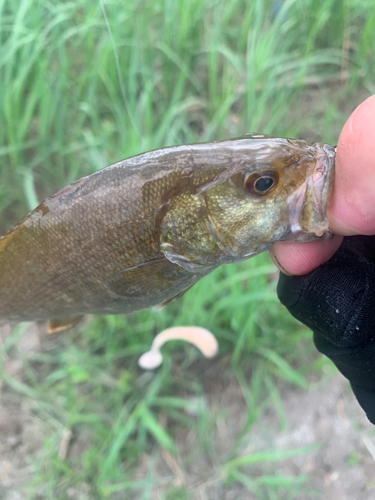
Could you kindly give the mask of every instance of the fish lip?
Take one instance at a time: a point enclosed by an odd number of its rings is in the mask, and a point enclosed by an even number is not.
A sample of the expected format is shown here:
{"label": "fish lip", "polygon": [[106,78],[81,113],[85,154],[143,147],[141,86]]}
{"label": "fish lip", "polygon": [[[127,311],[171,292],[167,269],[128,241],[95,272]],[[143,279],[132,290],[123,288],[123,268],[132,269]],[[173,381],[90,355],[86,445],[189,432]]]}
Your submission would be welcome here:
{"label": "fish lip", "polygon": [[329,226],[326,211],[333,180],[335,160],[335,149],[331,146],[327,144],[316,144],[313,159],[314,165],[305,182],[293,193],[288,197],[286,201],[289,213],[289,231],[285,238],[286,240],[295,241],[312,241],[318,239],[330,239],[333,235],[329,230]]}
{"label": "fish lip", "polygon": [[[322,189],[320,193],[321,198],[320,209],[324,218],[326,222],[326,231],[328,238],[332,238],[333,234],[329,232],[329,225],[326,213],[328,203],[329,203],[330,196],[333,184],[334,175],[335,167],[335,163],[336,153],[335,148],[327,144],[323,144],[322,148],[325,153],[325,155],[321,157],[321,161],[324,165],[323,181],[323,185]],[[318,162],[316,169],[320,168]]]}

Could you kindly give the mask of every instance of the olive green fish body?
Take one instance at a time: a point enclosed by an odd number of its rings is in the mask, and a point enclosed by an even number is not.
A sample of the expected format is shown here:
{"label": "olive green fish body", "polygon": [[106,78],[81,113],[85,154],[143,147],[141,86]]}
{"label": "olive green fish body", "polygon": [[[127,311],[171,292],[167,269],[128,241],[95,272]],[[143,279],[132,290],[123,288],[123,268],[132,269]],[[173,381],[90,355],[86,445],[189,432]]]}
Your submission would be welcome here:
{"label": "olive green fish body", "polygon": [[[160,149],[125,160],[79,180],[47,199],[0,239],[0,318],[19,321],[66,318],[86,313],[102,314],[125,313],[165,303],[178,296],[220,264],[243,260],[270,247],[274,241],[283,239],[310,240],[327,234],[325,207],[334,156],[329,146],[310,146],[303,141],[291,141],[260,136],[250,136],[236,140]],[[316,180],[309,182],[324,162],[324,167],[318,196],[313,190]],[[309,194],[313,199],[308,210],[303,205]]]}

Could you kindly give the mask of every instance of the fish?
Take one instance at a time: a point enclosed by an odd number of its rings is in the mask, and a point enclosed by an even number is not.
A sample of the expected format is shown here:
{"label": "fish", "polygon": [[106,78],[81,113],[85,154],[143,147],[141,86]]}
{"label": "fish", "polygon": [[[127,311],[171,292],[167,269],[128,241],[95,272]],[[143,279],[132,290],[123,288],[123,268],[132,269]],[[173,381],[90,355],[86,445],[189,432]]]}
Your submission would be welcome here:
{"label": "fish", "polygon": [[303,140],[280,138],[255,133],[235,139],[162,148],[125,159],[72,183],[45,200],[14,227],[0,238],[0,319],[10,321],[50,321],[50,332],[63,329],[85,314],[121,314],[165,305],[182,295],[198,281],[220,265],[242,261],[268,249],[277,241],[309,241],[331,237],[326,216],[326,209],[334,173],[335,149],[324,143],[310,144]]}

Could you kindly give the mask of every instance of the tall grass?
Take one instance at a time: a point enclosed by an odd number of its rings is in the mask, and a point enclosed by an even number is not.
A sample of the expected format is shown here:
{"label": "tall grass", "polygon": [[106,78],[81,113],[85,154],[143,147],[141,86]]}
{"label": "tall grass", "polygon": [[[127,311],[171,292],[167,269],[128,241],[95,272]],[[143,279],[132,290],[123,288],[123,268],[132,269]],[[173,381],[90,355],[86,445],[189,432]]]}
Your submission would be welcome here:
{"label": "tall grass", "polygon": [[88,2],[84,0],[68,2],[22,0],[18,2],[0,2],[0,80],[1,210],[9,209],[4,224],[10,224],[37,200],[63,185],[119,159],[150,149],[178,143],[217,139],[258,130],[273,134],[299,133],[298,123],[286,123],[286,117],[309,77],[327,77],[338,74],[350,64],[350,79],[356,81],[360,78],[372,86],[374,49],[371,36],[374,19],[371,9],[372,1],[363,2],[331,0],[323,3],[313,0],[277,2],[232,0],[225,2],[192,0]]}
{"label": "tall grass", "polygon": [[[375,24],[375,0],[301,0],[297,1],[193,0],[62,1],[0,0],[0,226],[4,231],[45,197],[68,183],[120,159],[164,145],[221,139],[255,131],[284,136],[301,136],[334,143],[349,109],[339,107],[360,89],[364,94],[374,92]],[[215,415],[208,407],[200,407],[192,418],[186,394],[203,397],[202,367],[195,349],[166,347],[166,361],[157,373],[141,374],[136,367],[136,358],[148,348],[155,332],[174,324],[197,324],[209,328],[217,335],[224,358],[210,365],[236,379],[246,408],[242,426],[222,466],[227,484],[238,483],[258,498],[285,498],[307,478],[270,478],[257,472],[252,479],[241,470],[244,465],[270,459],[269,455],[256,455],[236,462],[245,435],[270,404],[278,409],[282,426],[283,412],[277,385],[285,382],[307,390],[306,373],[297,337],[309,337],[284,312],[276,300],[273,268],[264,255],[249,262],[217,270],[177,302],[158,315],[148,311],[126,317],[95,318],[84,331],[70,331],[47,345],[40,354],[16,350],[23,363],[23,383],[3,373],[6,384],[28,401],[45,427],[46,443],[33,464],[33,484],[26,490],[30,498],[66,499],[67,487],[83,487],[80,498],[154,498],[152,491],[159,480],[150,467],[149,478],[133,478],[134,467],[145,453],[155,458],[161,449],[174,454],[176,429],[192,429],[201,440],[196,453],[214,453]],[[63,429],[72,429],[83,443],[81,452],[66,461],[56,455]],[[6,352],[18,344],[16,332],[5,348]],[[283,460],[281,451],[273,460]]]}

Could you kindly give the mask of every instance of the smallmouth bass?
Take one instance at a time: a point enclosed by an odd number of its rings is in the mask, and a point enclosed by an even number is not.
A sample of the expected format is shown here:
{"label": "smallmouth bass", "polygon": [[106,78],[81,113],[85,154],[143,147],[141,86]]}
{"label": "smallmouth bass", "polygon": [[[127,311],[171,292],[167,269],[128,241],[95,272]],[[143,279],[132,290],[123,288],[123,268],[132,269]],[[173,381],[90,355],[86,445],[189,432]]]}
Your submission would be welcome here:
{"label": "smallmouth bass", "polygon": [[98,314],[127,313],[167,303],[181,295],[199,280],[220,265],[244,260],[270,248],[275,241],[308,241],[330,237],[326,215],[326,207],[334,170],[335,150],[329,145],[252,134],[238,139],[165,148],[138,155],[115,164],[74,182],[47,199],[0,239],[0,319],[17,321],[52,320],[58,323],[87,313]]}

